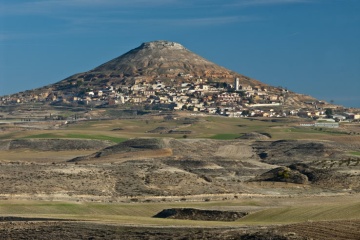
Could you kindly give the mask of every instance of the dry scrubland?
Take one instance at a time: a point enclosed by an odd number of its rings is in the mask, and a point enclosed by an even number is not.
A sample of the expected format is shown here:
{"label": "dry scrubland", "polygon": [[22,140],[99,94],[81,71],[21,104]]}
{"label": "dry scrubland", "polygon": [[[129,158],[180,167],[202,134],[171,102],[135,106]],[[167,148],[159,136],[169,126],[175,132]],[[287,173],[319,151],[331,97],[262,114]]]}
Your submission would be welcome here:
{"label": "dry scrubland", "polygon": [[[53,238],[112,239],[124,237],[130,239],[207,239],[265,239],[271,237],[282,239],[305,239],[309,237],[316,239],[355,239],[359,234],[360,205],[358,200],[360,188],[360,126],[355,124],[341,125],[341,129],[300,128],[297,119],[236,119],[217,117],[179,115],[174,118],[155,116],[142,118],[95,121],[80,121],[67,124],[60,122],[25,123],[17,124],[7,122],[0,125],[0,215],[15,217],[0,219],[0,233],[7,238],[15,238],[26,232],[29,238],[40,238],[44,234]],[[244,211],[250,214],[233,222],[162,219],[151,217],[164,209],[182,207],[212,210]],[[33,218],[46,218],[51,220],[35,222]],[[86,220],[82,223],[67,220]]]}

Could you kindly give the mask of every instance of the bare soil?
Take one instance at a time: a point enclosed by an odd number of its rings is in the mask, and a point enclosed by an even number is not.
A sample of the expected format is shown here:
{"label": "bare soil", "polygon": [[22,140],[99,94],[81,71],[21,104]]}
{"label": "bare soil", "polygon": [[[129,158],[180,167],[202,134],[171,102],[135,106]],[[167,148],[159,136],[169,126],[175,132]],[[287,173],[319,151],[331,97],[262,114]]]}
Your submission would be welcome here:
{"label": "bare soil", "polygon": [[346,220],[344,221],[334,221],[312,222],[301,223],[295,224],[287,225],[277,228],[278,231],[283,232],[288,232],[295,233],[295,235],[301,236],[310,239],[326,240],[330,239],[345,240],[355,240],[359,239],[360,233],[360,220]]}
{"label": "bare soil", "polygon": [[[30,218],[29,221],[18,221],[4,222],[0,223],[0,234],[3,239],[52,239],[54,240],[63,239],[121,239],[138,240],[146,239],[150,240],[161,239],[178,239],[176,240],[185,239],[258,239],[290,239],[286,237],[287,234],[279,233],[271,231],[267,231],[248,233],[246,227],[237,229],[231,228],[210,228],[156,227],[126,226],[121,226],[101,224],[85,222],[32,221]],[[296,236],[291,239],[305,239]]]}
{"label": "bare soil", "polygon": [[283,226],[271,226],[267,227],[263,226],[253,227],[246,226],[237,228],[211,228],[155,227],[127,226],[120,226],[108,224],[103,224],[87,222],[45,221],[37,219],[23,219],[20,221],[14,221],[0,222],[0,234],[3,239],[107,239],[127,239],[131,240],[144,239],[152,240],[159,239],[215,239],[272,240],[276,239],[281,240],[306,240],[313,239],[326,240],[330,239],[345,240],[357,240],[360,234],[360,220],[336,221],[314,222],[285,225]]}

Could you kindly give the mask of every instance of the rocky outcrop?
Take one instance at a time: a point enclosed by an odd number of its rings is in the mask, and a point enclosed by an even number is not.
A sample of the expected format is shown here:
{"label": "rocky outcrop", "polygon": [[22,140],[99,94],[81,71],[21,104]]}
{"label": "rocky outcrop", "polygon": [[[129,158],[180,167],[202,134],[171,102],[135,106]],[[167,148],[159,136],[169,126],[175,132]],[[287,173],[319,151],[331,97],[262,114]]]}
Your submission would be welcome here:
{"label": "rocky outcrop", "polygon": [[209,210],[205,210],[189,208],[173,208],[171,209],[165,209],[160,212],[154,216],[152,217],[157,218],[161,218],[182,219],[193,220],[214,221],[235,221],[249,214],[247,212],[229,211]]}
{"label": "rocky outcrop", "polygon": [[260,175],[255,178],[256,181],[265,181],[284,182],[300,184],[304,184],[308,183],[308,177],[305,175],[295,170],[291,170],[290,168],[286,167],[280,167],[273,169]]}
{"label": "rocky outcrop", "polygon": [[252,145],[254,149],[258,154],[258,155],[264,162],[272,164],[285,165],[289,165],[290,162],[295,163],[311,161],[325,159],[323,158],[332,159],[338,159],[342,156],[342,152],[334,146],[329,143],[324,141],[294,140],[279,140],[277,141],[257,141]]}

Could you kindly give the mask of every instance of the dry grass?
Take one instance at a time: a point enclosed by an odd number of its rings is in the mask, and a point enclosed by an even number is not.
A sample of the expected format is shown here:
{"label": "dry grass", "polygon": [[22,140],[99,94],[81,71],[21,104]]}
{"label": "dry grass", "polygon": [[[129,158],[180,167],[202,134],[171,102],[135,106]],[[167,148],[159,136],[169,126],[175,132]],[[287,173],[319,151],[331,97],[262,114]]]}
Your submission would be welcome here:
{"label": "dry grass", "polygon": [[84,160],[80,162],[82,163],[97,163],[102,162],[100,163],[105,163],[118,162],[116,163],[132,160],[147,160],[145,159],[164,157],[172,156],[172,150],[168,148],[165,149],[147,150],[135,152],[131,152],[119,153],[113,154],[107,157],[107,156],[101,158],[101,160],[100,160],[96,158],[92,158],[88,160]]}
{"label": "dry grass", "polygon": [[22,150],[0,151],[0,162],[22,162],[41,163],[64,162],[70,159],[80,156],[84,155],[88,155],[95,152],[91,150],[63,151],[60,152],[56,151],[45,151],[47,152],[24,149]]}
{"label": "dry grass", "polygon": [[[356,200],[357,195],[352,197],[323,197],[291,199],[257,198],[250,199],[246,198],[233,201],[207,202],[183,202],[135,203],[118,203],[114,204],[94,203],[43,202],[39,201],[0,201],[0,215],[31,217],[45,217],[84,220],[88,220],[121,224],[151,225],[172,226],[236,226],[245,225],[282,224],[300,222],[360,219],[360,204]],[[152,218],[152,216],[166,208],[174,208],[187,207],[205,209],[223,209],[242,210],[255,206],[265,209],[253,213],[242,219],[235,222],[198,221],[162,219]]]}
{"label": "dry grass", "polygon": [[354,203],[332,204],[328,204],[324,203],[316,206],[302,206],[300,205],[292,207],[284,207],[269,209],[255,213],[246,217],[241,220],[241,222],[246,223],[262,223],[266,224],[271,223],[290,223],[295,222],[318,221],[343,220],[360,219],[360,203]]}

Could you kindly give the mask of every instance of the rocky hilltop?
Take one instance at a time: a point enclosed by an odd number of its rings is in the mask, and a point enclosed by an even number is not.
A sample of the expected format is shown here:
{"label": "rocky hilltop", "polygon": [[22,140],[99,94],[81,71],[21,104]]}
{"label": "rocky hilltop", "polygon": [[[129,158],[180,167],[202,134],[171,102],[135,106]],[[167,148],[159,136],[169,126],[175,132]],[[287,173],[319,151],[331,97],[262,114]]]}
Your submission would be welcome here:
{"label": "rocky hilltop", "polygon": [[81,74],[77,74],[65,80],[72,81],[77,80],[96,83],[102,81],[108,83],[134,83],[140,79],[149,82],[157,80],[167,81],[171,80],[181,82],[199,79],[210,81],[233,82],[235,77],[238,77],[242,83],[253,85],[262,83],[219,66],[209,61],[190,51],[178,43],[167,41],[154,41],[143,43],[138,47],[88,72]]}

